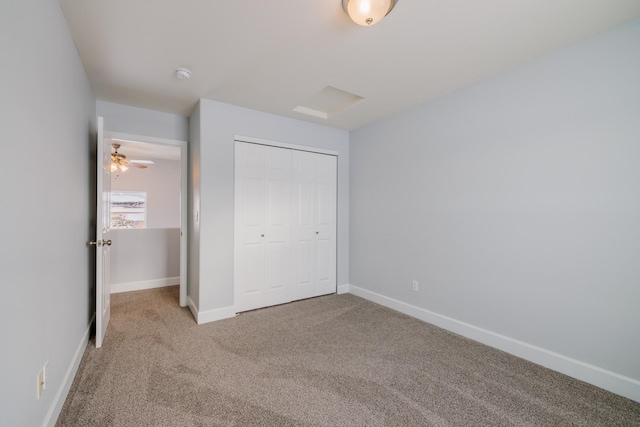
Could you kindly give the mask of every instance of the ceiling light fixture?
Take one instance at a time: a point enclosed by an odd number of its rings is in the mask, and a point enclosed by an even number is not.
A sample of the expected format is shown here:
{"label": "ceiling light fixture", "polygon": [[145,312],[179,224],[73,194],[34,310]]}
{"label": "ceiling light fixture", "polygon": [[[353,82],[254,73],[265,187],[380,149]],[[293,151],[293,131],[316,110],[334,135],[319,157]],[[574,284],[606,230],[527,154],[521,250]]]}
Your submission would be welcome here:
{"label": "ceiling light fixture", "polygon": [[342,4],[343,8],[350,18],[357,24],[363,26],[369,26],[374,25],[380,21],[384,17],[395,7],[397,0],[342,0]]}
{"label": "ceiling light fixture", "polygon": [[189,69],[181,67],[176,69],[176,77],[181,80],[185,80],[190,78],[192,73]]}
{"label": "ceiling light fixture", "polygon": [[131,160],[127,159],[125,155],[117,152],[121,145],[122,144],[117,143],[112,143],[112,145],[115,150],[115,152],[111,154],[111,172],[117,172],[119,169],[121,172],[125,172],[132,166],[142,169],[148,168],[145,164],[140,164],[143,163],[153,164],[153,162],[142,160]]}

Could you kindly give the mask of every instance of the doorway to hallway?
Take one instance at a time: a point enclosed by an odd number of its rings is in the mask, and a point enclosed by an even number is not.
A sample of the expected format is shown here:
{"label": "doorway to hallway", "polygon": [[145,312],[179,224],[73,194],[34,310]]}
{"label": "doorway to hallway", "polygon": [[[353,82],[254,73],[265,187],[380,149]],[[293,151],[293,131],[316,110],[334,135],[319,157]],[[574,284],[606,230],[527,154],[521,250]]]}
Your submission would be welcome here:
{"label": "doorway to hallway", "polygon": [[112,142],[119,145],[118,152],[126,157],[128,169],[113,167],[111,195],[113,242],[111,260],[111,292],[116,293],[179,285],[180,306],[186,306],[187,280],[186,256],[187,250],[187,141],[169,140],[145,136],[111,133]]}

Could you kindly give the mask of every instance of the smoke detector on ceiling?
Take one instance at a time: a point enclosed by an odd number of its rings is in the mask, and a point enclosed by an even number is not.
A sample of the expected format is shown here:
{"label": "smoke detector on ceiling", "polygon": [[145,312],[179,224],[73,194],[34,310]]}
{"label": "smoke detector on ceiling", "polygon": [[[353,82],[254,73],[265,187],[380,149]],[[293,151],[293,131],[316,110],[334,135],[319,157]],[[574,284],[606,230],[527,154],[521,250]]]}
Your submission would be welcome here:
{"label": "smoke detector on ceiling", "polygon": [[176,77],[181,80],[185,80],[190,78],[192,73],[191,72],[190,70],[186,68],[181,67],[176,69]]}

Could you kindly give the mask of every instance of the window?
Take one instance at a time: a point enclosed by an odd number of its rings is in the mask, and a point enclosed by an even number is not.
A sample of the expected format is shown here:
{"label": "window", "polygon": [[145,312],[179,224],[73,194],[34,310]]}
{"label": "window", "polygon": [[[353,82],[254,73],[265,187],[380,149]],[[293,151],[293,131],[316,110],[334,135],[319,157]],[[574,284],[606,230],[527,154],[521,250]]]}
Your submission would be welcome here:
{"label": "window", "polygon": [[147,206],[146,202],[147,196],[147,192],[135,191],[111,191],[111,229],[118,229],[146,228]]}

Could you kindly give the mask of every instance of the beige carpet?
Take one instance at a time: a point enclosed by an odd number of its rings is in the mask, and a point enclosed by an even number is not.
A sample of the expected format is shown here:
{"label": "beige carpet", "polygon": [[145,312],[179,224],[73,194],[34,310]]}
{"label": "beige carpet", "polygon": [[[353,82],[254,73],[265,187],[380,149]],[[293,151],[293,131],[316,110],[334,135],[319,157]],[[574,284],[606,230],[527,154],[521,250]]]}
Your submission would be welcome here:
{"label": "beige carpet", "polygon": [[112,295],[112,317],[103,348],[97,349],[90,343],[56,426],[471,426],[640,426],[640,404],[350,295],[332,295],[242,314],[235,318],[197,326],[188,310],[178,307],[178,287]]}

